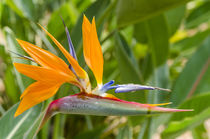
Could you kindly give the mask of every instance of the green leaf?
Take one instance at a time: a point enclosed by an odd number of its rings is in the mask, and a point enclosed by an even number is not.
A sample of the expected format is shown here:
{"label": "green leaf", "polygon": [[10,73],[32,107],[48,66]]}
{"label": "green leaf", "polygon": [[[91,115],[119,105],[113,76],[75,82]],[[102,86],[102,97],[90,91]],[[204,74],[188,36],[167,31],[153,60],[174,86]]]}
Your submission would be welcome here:
{"label": "green leaf", "polygon": [[4,78],[4,82],[6,90],[6,93],[10,99],[11,99],[13,103],[15,103],[19,101],[19,97],[20,93],[15,81],[13,72],[13,68],[10,64],[9,66],[8,64],[7,69],[5,72]]}
{"label": "green leaf", "polygon": [[[30,139],[34,138],[37,134],[39,130],[39,126],[43,118],[45,113],[40,111],[39,114],[40,112],[39,116],[37,112],[37,116],[35,120],[34,118],[34,120],[31,124],[31,125],[28,129],[24,134],[23,138],[26,139]],[[37,106],[36,107],[40,106],[38,107],[42,107],[39,105]]]}
{"label": "green leaf", "polygon": [[[166,133],[168,137],[168,134],[170,134],[173,136],[177,136],[184,132],[185,131],[189,129],[191,129],[201,124],[202,122],[202,120],[200,121],[198,116],[200,115],[204,115],[202,114],[206,112],[204,111],[209,111],[210,101],[209,103],[210,96],[210,92],[203,94],[193,97],[190,99],[189,99],[179,106],[180,109],[193,109],[195,110],[191,112],[175,113],[172,115],[169,123],[169,127],[163,133],[163,137]],[[175,125],[184,126],[176,129],[172,129],[173,126]],[[189,123],[185,124],[186,120],[187,122],[189,119]],[[174,130],[172,131],[168,132],[170,131],[168,130]],[[199,118],[202,119],[202,117]],[[203,121],[205,120],[204,118]],[[171,132],[173,133],[170,133]]]}
{"label": "green leaf", "polygon": [[192,49],[196,47],[201,44],[210,33],[210,29],[207,29],[207,30],[199,32],[192,36],[188,37],[185,38],[179,41],[174,43],[171,48],[173,50],[171,51],[176,51],[183,52],[187,50]]}
{"label": "green leaf", "polygon": [[[152,56],[153,66],[159,66],[165,62],[167,60],[168,56],[169,49],[168,34],[168,30],[166,21],[164,15],[160,15],[146,21],[146,28],[149,44],[149,45],[151,52]],[[158,28],[157,26],[158,24]]]}
{"label": "green leaf", "polygon": [[37,11],[33,0],[8,0],[6,1],[7,3],[10,7],[12,9],[16,12],[19,16],[29,18],[31,20],[36,21],[38,17],[37,13],[38,13]]}
{"label": "green leaf", "polygon": [[210,42],[210,38],[207,38],[201,46],[189,60],[186,65],[185,67],[179,76],[174,85],[172,94],[171,99],[171,101],[174,103],[171,105],[176,106],[182,102],[187,98],[188,98],[196,93],[195,92],[203,77],[208,76],[209,79],[210,77],[210,76],[207,72],[209,68],[210,60],[210,46],[209,48]]}
{"label": "green leaf", "polygon": [[208,21],[209,21],[210,15],[210,2],[208,1],[203,1],[203,4],[202,4],[198,7],[193,10],[186,19],[186,27],[188,28],[192,28],[196,27],[202,23]]}
{"label": "green leaf", "polygon": [[[120,33],[116,32],[115,35],[116,44],[115,46],[116,58],[118,62],[118,66],[120,71],[121,82],[124,83],[133,83],[140,84],[142,83],[142,79],[140,71],[138,68],[138,65],[135,59],[131,50],[123,36]],[[139,93],[135,92],[137,93],[132,93],[126,94],[126,93],[118,95],[120,96],[124,96],[124,99],[129,100],[136,101],[145,102],[145,97],[143,92]]]}
{"label": "green leaf", "polygon": [[133,139],[133,136],[132,127],[127,125],[125,126],[120,128],[117,136],[116,139]]}
{"label": "green leaf", "polygon": [[59,9],[52,13],[52,14],[48,23],[47,29],[48,27],[48,32],[49,32],[56,38],[58,38],[56,39],[63,37],[61,38],[66,38],[65,35],[65,31],[64,26],[60,17],[61,15],[65,22],[65,23],[67,26],[69,28],[73,26],[75,24],[77,16],[78,16],[78,12],[77,11],[71,2],[68,2],[60,6]]}
{"label": "green leaf", "polygon": [[183,103],[178,107],[181,109],[191,109],[195,110],[191,112],[178,113],[174,113],[171,118],[171,121],[180,121],[187,117],[192,117],[199,114],[200,113],[204,110],[208,108],[210,105],[210,101],[208,101],[210,98],[210,92],[203,94],[193,97],[190,99],[189,99]]}
{"label": "green leaf", "polygon": [[171,37],[177,30],[181,24],[181,22],[183,19],[185,15],[186,7],[186,5],[182,5],[178,7],[170,10],[164,13],[164,15],[166,16],[167,24],[168,22],[169,33]]}
{"label": "green leaf", "polygon": [[5,64],[6,70],[5,69],[3,65],[1,70],[5,71],[4,72],[4,76],[3,78],[5,87],[5,91],[7,95],[9,98],[10,99],[11,99],[13,103],[16,103],[19,99],[19,97],[20,93],[16,83],[16,81],[14,77],[13,71],[13,67],[11,61],[11,60],[8,54],[6,53],[5,48],[4,46],[0,45],[0,58],[2,58],[2,59]]}
{"label": "green leaf", "polygon": [[41,111],[41,105],[36,106],[25,112],[19,116],[15,118],[14,119],[14,114],[18,106],[18,104],[17,104],[12,107],[1,117],[0,122],[0,132],[1,138],[19,138],[23,138],[25,133],[30,129],[35,121],[39,115]]}
{"label": "green leaf", "polygon": [[[6,41],[6,50],[8,50],[21,54],[25,55],[21,47],[20,47],[15,39],[15,35],[13,33],[10,29],[6,27],[5,29],[4,27],[4,33]],[[17,79],[17,83],[20,88],[21,92],[23,92],[26,87],[30,84],[32,83],[32,79],[29,78],[25,76],[20,74],[20,73],[15,70],[15,74]],[[13,64],[14,62],[21,63],[30,64],[30,62],[26,60],[16,58],[16,56],[13,56],[11,52],[10,55],[11,53],[11,57]]]}
{"label": "green leaf", "polygon": [[74,139],[83,139],[81,138],[90,139],[99,139],[105,128],[105,125],[102,124],[101,126],[97,127],[96,127],[92,130],[81,132],[77,135],[76,136]]}
{"label": "green leaf", "polygon": [[174,138],[180,135],[186,131],[194,128],[202,123],[207,119],[210,117],[210,108],[207,108],[207,109],[200,113],[192,117],[186,118],[181,121],[177,121],[171,122],[170,123],[163,133],[161,135],[163,139]]}
{"label": "green leaf", "polygon": [[164,0],[154,1],[136,0],[129,1],[127,0],[119,0],[117,6],[117,22],[119,27],[123,27],[124,26],[142,21],[152,17],[164,12],[168,10],[179,6],[189,1],[190,0],[169,0],[171,1]]}
{"label": "green leaf", "polygon": [[146,33],[146,27],[145,22],[141,22],[139,23],[134,25],[134,31],[133,36],[138,42],[143,43],[147,43],[148,39]]}
{"label": "green leaf", "polygon": [[195,139],[208,139],[208,133],[206,129],[205,128],[204,124],[202,124],[198,126],[192,130],[192,135],[194,138]]}

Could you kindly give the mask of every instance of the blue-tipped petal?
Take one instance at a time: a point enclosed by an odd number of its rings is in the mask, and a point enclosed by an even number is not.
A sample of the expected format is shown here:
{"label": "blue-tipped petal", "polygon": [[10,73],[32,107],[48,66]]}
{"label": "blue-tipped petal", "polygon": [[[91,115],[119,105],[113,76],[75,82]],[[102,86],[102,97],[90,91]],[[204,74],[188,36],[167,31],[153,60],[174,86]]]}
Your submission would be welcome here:
{"label": "blue-tipped petal", "polygon": [[112,80],[102,86],[100,90],[101,92],[105,92],[111,89],[114,89],[118,87],[116,86],[110,86],[114,84],[114,80]]}
{"label": "blue-tipped petal", "polygon": [[160,90],[170,92],[170,90],[169,89],[165,89],[156,87],[141,85],[133,84],[125,84],[121,85],[117,85],[116,90],[115,88],[115,93],[119,93],[130,92],[141,90]]}
{"label": "blue-tipped petal", "polygon": [[65,24],[65,23],[62,17],[61,18],[65,28],[65,30],[67,37],[68,41],[69,49],[70,54],[77,60],[77,58],[75,50],[73,44],[71,40],[70,34],[66,25]]}

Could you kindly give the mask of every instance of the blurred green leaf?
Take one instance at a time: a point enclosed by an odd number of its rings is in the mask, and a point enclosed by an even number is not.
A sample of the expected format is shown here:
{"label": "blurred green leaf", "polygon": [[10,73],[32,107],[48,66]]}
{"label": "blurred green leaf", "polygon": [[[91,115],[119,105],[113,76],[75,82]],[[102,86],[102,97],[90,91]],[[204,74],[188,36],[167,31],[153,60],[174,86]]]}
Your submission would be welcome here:
{"label": "blurred green leaf", "polygon": [[[180,109],[192,109],[195,111],[190,112],[176,113],[172,114],[170,121],[169,126],[163,133],[163,136],[165,136],[164,134],[168,134],[166,135],[167,137],[169,133],[170,134],[173,136],[177,136],[179,135],[188,129],[191,129],[201,124],[202,122],[200,121],[198,116],[201,115],[207,111],[210,112],[209,110],[210,102],[209,103],[210,96],[210,92],[207,92],[207,93],[196,96],[189,99],[179,106]],[[176,129],[174,129],[174,125],[184,126]],[[208,118],[204,118],[203,120],[207,119]],[[202,120],[202,117],[199,118]],[[189,122],[185,122],[188,121],[189,119]],[[196,118],[197,116],[197,120]],[[186,123],[188,124],[185,124]],[[173,131],[170,131],[171,130]],[[171,132],[173,133],[170,133]]]}
{"label": "blurred green leaf", "polygon": [[191,109],[195,110],[191,112],[175,113],[173,114],[170,120],[173,121],[180,121],[187,117],[192,117],[200,113],[204,110],[208,108],[209,108],[210,104],[210,101],[208,101],[210,98],[210,93],[208,92],[204,94],[203,94],[193,97],[190,99],[189,99],[183,103],[178,107],[181,109]]}
{"label": "blurred green leaf", "polygon": [[[4,28],[4,33],[7,45],[6,46],[6,50],[9,50],[20,54],[24,54],[24,53],[21,47],[18,45],[16,39],[15,41],[15,36],[12,31],[8,28],[6,28],[8,27]],[[25,76],[20,74],[20,73],[15,70],[15,74],[17,79],[17,83],[19,86],[22,93],[26,87],[30,84],[31,84],[32,81],[33,80]],[[29,64],[30,63],[29,61],[17,58],[16,59],[16,54],[15,56],[11,55],[12,60],[13,64],[14,62],[21,63]],[[11,52],[10,54],[12,54]]]}
{"label": "blurred green leaf", "polygon": [[208,70],[210,62],[210,46],[209,48],[210,43],[210,39],[208,37],[201,46],[190,59],[187,63],[181,74],[179,76],[174,85],[172,94],[171,95],[171,101],[173,102],[173,106],[176,106],[182,102],[188,97],[192,96],[195,92],[202,79],[204,76],[208,76],[210,79],[209,75],[206,74],[207,69]]}
{"label": "blurred green leaf", "polygon": [[[141,74],[138,68],[138,65],[134,57],[132,52],[123,36],[117,32],[115,34],[116,45],[115,46],[116,58],[118,62],[118,66],[120,70],[121,75],[120,75],[122,83],[134,83],[139,84],[143,83],[142,79]],[[120,95],[120,96],[124,96],[124,99],[129,100],[144,102],[145,102],[145,97],[143,92],[139,93],[135,92],[137,93],[131,93],[127,94],[125,93]]]}
{"label": "blurred green leaf", "polygon": [[15,103],[19,101],[19,97],[20,93],[18,89],[17,90],[17,86],[14,78],[13,69],[13,68],[10,64],[10,66],[8,66],[6,72],[5,70],[4,81],[5,87],[6,89],[6,93],[10,99],[11,99],[13,103]]}
{"label": "blurred green leaf", "polygon": [[41,105],[36,106],[25,112],[19,116],[15,118],[14,119],[14,114],[17,108],[18,104],[17,104],[12,107],[1,117],[0,122],[0,132],[1,138],[7,139],[14,138],[23,138],[25,133],[30,129],[35,121],[39,115],[41,111]]}
{"label": "blurred green leaf", "polygon": [[29,18],[30,20],[37,21],[38,16],[37,14],[38,12],[36,10],[35,5],[33,0],[8,0],[6,1],[7,3],[10,7],[12,9],[16,12],[19,16]]}
{"label": "blurred green leaf", "polygon": [[192,135],[194,138],[195,139],[208,139],[208,136],[207,131],[204,125],[205,124],[202,124],[198,126],[192,130]]}
{"label": "blurred green leaf", "polygon": [[66,2],[68,3],[65,3],[59,7],[59,9],[53,12],[48,23],[48,27],[47,25],[48,31],[52,34],[53,34],[54,37],[58,39],[58,38],[63,37],[61,38],[65,38],[65,31],[64,26],[60,17],[61,15],[65,22],[65,23],[68,28],[73,26],[75,24],[77,16],[78,16],[78,12],[77,11],[71,2]]}
{"label": "blurred green leaf", "polygon": [[194,35],[190,37],[187,37],[179,41],[174,43],[174,45],[173,43],[171,48],[173,52],[175,49],[176,51],[183,52],[187,50],[192,49],[200,45],[206,37],[208,37],[210,33],[210,29],[207,29],[207,30],[199,32]]}
{"label": "blurred green leaf", "polygon": [[117,22],[119,27],[122,27],[127,25],[130,24],[136,23],[152,17],[164,12],[168,10],[184,4],[190,0],[169,0],[171,1],[164,0],[154,1],[136,0],[129,1],[125,0],[119,0],[117,6]]}
{"label": "blurred green leaf", "polygon": [[[2,17],[3,9],[3,2],[0,2],[0,21],[2,21]],[[0,25],[0,29],[2,27],[1,23]]]}
{"label": "blurred green leaf", "polygon": [[133,139],[132,127],[127,125],[125,126],[120,128],[118,133],[116,139]]}
{"label": "blurred green leaf", "polygon": [[197,27],[199,25],[204,22],[209,21],[210,15],[210,2],[208,1],[203,1],[203,4],[202,4],[198,7],[193,10],[186,19],[186,27],[189,28]]}
{"label": "blurred green leaf", "polygon": [[195,116],[184,119],[182,121],[178,121],[170,122],[168,126],[161,135],[163,139],[174,138],[180,135],[186,131],[194,128],[199,125],[203,122],[210,117],[210,108],[207,108],[207,109],[196,115]]}
{"label": "blurred green leaf", "polygon": [[14,77],[13,71],[13,67],[11,61],[11,59],[10,59],[8,54],[6,53],[5,48],[4,46],[0,45],[0,58],[2,58],[2,59],[5,64],[6,71],[4,68],[0,70],[4,70],[4,72],[5,72],[3,77],[5,88],[6,95],[11,99],[13,103],[16,103],[19,99],[19,97],[20,93],[16,83],[16,79]]}
{"label": "blurred green leaf", "polygon": [[139,23],[134,25],[134,31],[133,36],[138,42],[143,43],[147,43],[148,39],[146,33],[146,27],[145,22],[141,22]]}
{"label": "blurred green leaf", "polygon": [[81,132],[79,132],[81,133],[77,135],[74,139],[84,139],[82,138],[89,139],[99,139],[101,134],[105,128],[105,127],[106,126],[102,125],[98,127],[96,127],[92,130]]}
{"label": "blurred green leaf", "polygon": [[[160,15],[146,21],[146,28],[149,44],[150,50],[151,50],[153,65],[155,66],[159,66],[165,62],[167,60],[168,56],[169,49],[168,34],[167,24],[165,19],[164,15]],[[157,26],[158,24],[158,28]]]}
{"label": "blurred green leaf", "polygon": [[177,30],[181,24],[181,22],[183,19],[185,15],[186,7],[185,5],[181,5],[181,6],[174,8],[164,13],[165,16],[168,24],[169,35],[172,36]]}

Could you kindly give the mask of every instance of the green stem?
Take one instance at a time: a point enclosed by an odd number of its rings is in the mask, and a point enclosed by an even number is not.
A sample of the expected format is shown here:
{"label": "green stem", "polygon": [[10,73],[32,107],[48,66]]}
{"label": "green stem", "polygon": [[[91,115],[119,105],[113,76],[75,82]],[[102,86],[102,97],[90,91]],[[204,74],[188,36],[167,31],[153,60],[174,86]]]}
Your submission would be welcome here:
{"label": "green stem", "polygon": [[93,129],[92,120],[91,122],[91,117],[88,115],[85,116],[85,117],[87,124],[88,129],[91,130]]}

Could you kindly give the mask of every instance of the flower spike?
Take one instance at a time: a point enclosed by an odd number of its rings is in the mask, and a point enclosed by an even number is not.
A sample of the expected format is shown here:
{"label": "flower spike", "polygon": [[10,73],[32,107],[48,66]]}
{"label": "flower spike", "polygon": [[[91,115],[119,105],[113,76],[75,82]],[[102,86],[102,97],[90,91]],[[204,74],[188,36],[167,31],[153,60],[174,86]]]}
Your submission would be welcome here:
{"label": "flower spike", "polygon": [[83,17],[82,31],[83,33],[83,51],[85,60],[87,64],[94,74],[95,77],[98,85],[100,87],[102,87],[102,83],[103,69],[103,63],[104,63],[103,59],[103,55],[100,43],[99,42],[97,34],[95,22],[95,18],[93,18],[92,23],[92,25],[89,21],[85,15]]}

